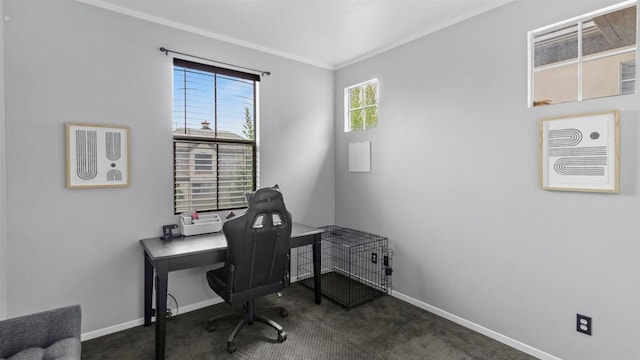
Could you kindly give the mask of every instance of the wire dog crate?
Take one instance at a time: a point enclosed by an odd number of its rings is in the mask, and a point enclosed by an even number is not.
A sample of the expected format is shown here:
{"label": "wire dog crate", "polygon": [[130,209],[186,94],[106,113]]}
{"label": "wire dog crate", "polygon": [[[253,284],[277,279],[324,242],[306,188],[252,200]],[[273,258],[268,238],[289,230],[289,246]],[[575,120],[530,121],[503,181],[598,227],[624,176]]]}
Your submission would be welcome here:
{"label": "wire dog crate", "polygon": [[[322,271],[321,282],[321,293],[325,296],[348,308],[355,306],[382,296],[389,293],[392,288],[392,265],[393,251],[388,248],[388,239],[377,235],[357,230],[331,225],[322,227],[326,230],[322,235],[321,267]],[[312,249],[310,245],[298,249],[297,266],[298,279],[304,285],[314,289],[313,274]]]}

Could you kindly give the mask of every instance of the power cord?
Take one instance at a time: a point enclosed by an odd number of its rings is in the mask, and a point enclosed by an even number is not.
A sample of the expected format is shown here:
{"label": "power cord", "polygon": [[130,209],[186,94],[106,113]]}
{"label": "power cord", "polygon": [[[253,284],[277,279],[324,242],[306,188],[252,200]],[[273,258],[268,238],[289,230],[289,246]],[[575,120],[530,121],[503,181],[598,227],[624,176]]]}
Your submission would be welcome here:
{"label": "power cord", "polygon": [[[176,298],[170,293],[166,294],[173,299],[176,305],[176,317],[179,313],[179,306]],[[166,312],[166,317],[167,319],[171,319],[174,315],[171,309],[167,307]],[[154,289],[157,290],[157,278],[155,282],[154,280]],[[153,311],[154,316],[156,315],[156,311],[154,308]]]}
{"label": "power cord", "polygon": [[[176,305],[176,317],[179,313],[179,308],[177,300],[172,294],[168,293],[168,297],[169,295],[174,301]],[[171,310],[172,309],[167,308],[167,315],[166,313],[167,319],[171,319],[174,316]]]}

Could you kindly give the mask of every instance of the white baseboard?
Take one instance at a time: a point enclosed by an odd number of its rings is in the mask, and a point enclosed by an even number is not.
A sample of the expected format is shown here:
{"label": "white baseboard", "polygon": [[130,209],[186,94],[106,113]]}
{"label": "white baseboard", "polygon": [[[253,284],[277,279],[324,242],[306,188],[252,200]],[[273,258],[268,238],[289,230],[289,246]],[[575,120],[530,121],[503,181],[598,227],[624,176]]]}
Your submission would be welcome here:
{"label": "white baseboard", "polygon": [[394,297],[449,320],[502,343],[542,360],[562,360],[562,359],[535,348],[492,330],[465,319],[441,309],[408,296],[393,290],[391,294]]}
{"label": "white baseboard", "polygon": [[[145,324],[144,323],[144,318],[140,318],[138,319],[119,324],[89,332],[81,334],[81,341],[89,340],[128,329],[131,328]],[[219,297],[218,297],[197,303],[184,306],[179,308],[179,314],[183,314],[206,307],[217,304],[224,301]]]}
{"label": "white baseboard", "polygon": [[[114,333],[138,326],[143,325],[144,323],[144,318],[139,318],[134,320],[104,328],[81,334],[81,341],[89,340]],[[196,310],[223,302],[223,298],[218,297],[197,303],[184,306],[179,308],[179,314],[187,313]],[[298,277],[296,276],[291,278],[291,283],[298,281]]]}
{"label": "white baseboard", "polygon": [[135,320],[134,320],[104,328],[96,330],[81,334],[81,341],[89,340],[128,329],[144,324],[144,318],[140,318]]}
{"label": "white baseboard", "polygon": [[180,307],[180,314],[186,313],[206,307],[218,304],[224,302],[223,298],[218,297],[217,297],[197,303],[184,306],[185,307]]}

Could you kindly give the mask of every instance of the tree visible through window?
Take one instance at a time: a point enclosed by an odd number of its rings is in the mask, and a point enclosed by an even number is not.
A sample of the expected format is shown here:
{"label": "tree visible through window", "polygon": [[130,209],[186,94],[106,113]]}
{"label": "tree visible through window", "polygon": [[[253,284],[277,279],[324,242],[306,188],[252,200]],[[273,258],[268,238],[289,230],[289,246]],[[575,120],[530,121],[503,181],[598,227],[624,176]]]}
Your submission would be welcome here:
{"label": "tree visible through window", "polygon": [[377,78],[369,81],[349,87],[345,89],[345,131],[352,131],[368,129],[377,127],[378,121],[378,83]]}
{"label": "tree visible through window", "polygon": [[201,211],[241,208],[246,206],[245,193],[256,189],[256,143],[255,134],[256,90],[259,77],[255,75],[174,58],[173,116],[174,158],[174,212],[177,214],[195,209]]}

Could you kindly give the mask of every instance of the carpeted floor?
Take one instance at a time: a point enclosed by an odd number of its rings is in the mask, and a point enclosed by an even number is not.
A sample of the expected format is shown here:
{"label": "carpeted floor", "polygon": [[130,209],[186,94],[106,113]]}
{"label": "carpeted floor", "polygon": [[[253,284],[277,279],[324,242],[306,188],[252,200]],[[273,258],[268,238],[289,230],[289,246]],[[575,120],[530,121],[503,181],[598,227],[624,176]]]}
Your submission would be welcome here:
{"label": "carpeted floor", "polygon": [[[229,312],[233,308],[223,303],[174,317],[167,323],[167,359],[194,359],[327,360],[348,360],[352,359],[375,360],[472,360],[530,360],[535,358],[447,320],[390,296],[385,296],[349,310],[324,298],[320,306],[314,304],[311,290],[299,284],[294,284],[285,290],[283,297],[270,296],[256,302],[256,307],[274,305],[281,305],[287,308],[289,316],[282,319],[277,312],[266,315],[282,325],[287,333],[287,340],[282,343],[276,343],[277,335],[275,330],[260,323],[245,327],[236,338],[237,351],[231,355],[226,352],[226,338],[236,325],[237,320],[226,320],[219,323],[217,331],[210,333],[206,330],[208,317]],[[154,359],[154,327],[138,327],[82,342],[82,360],[103,359]]]}

